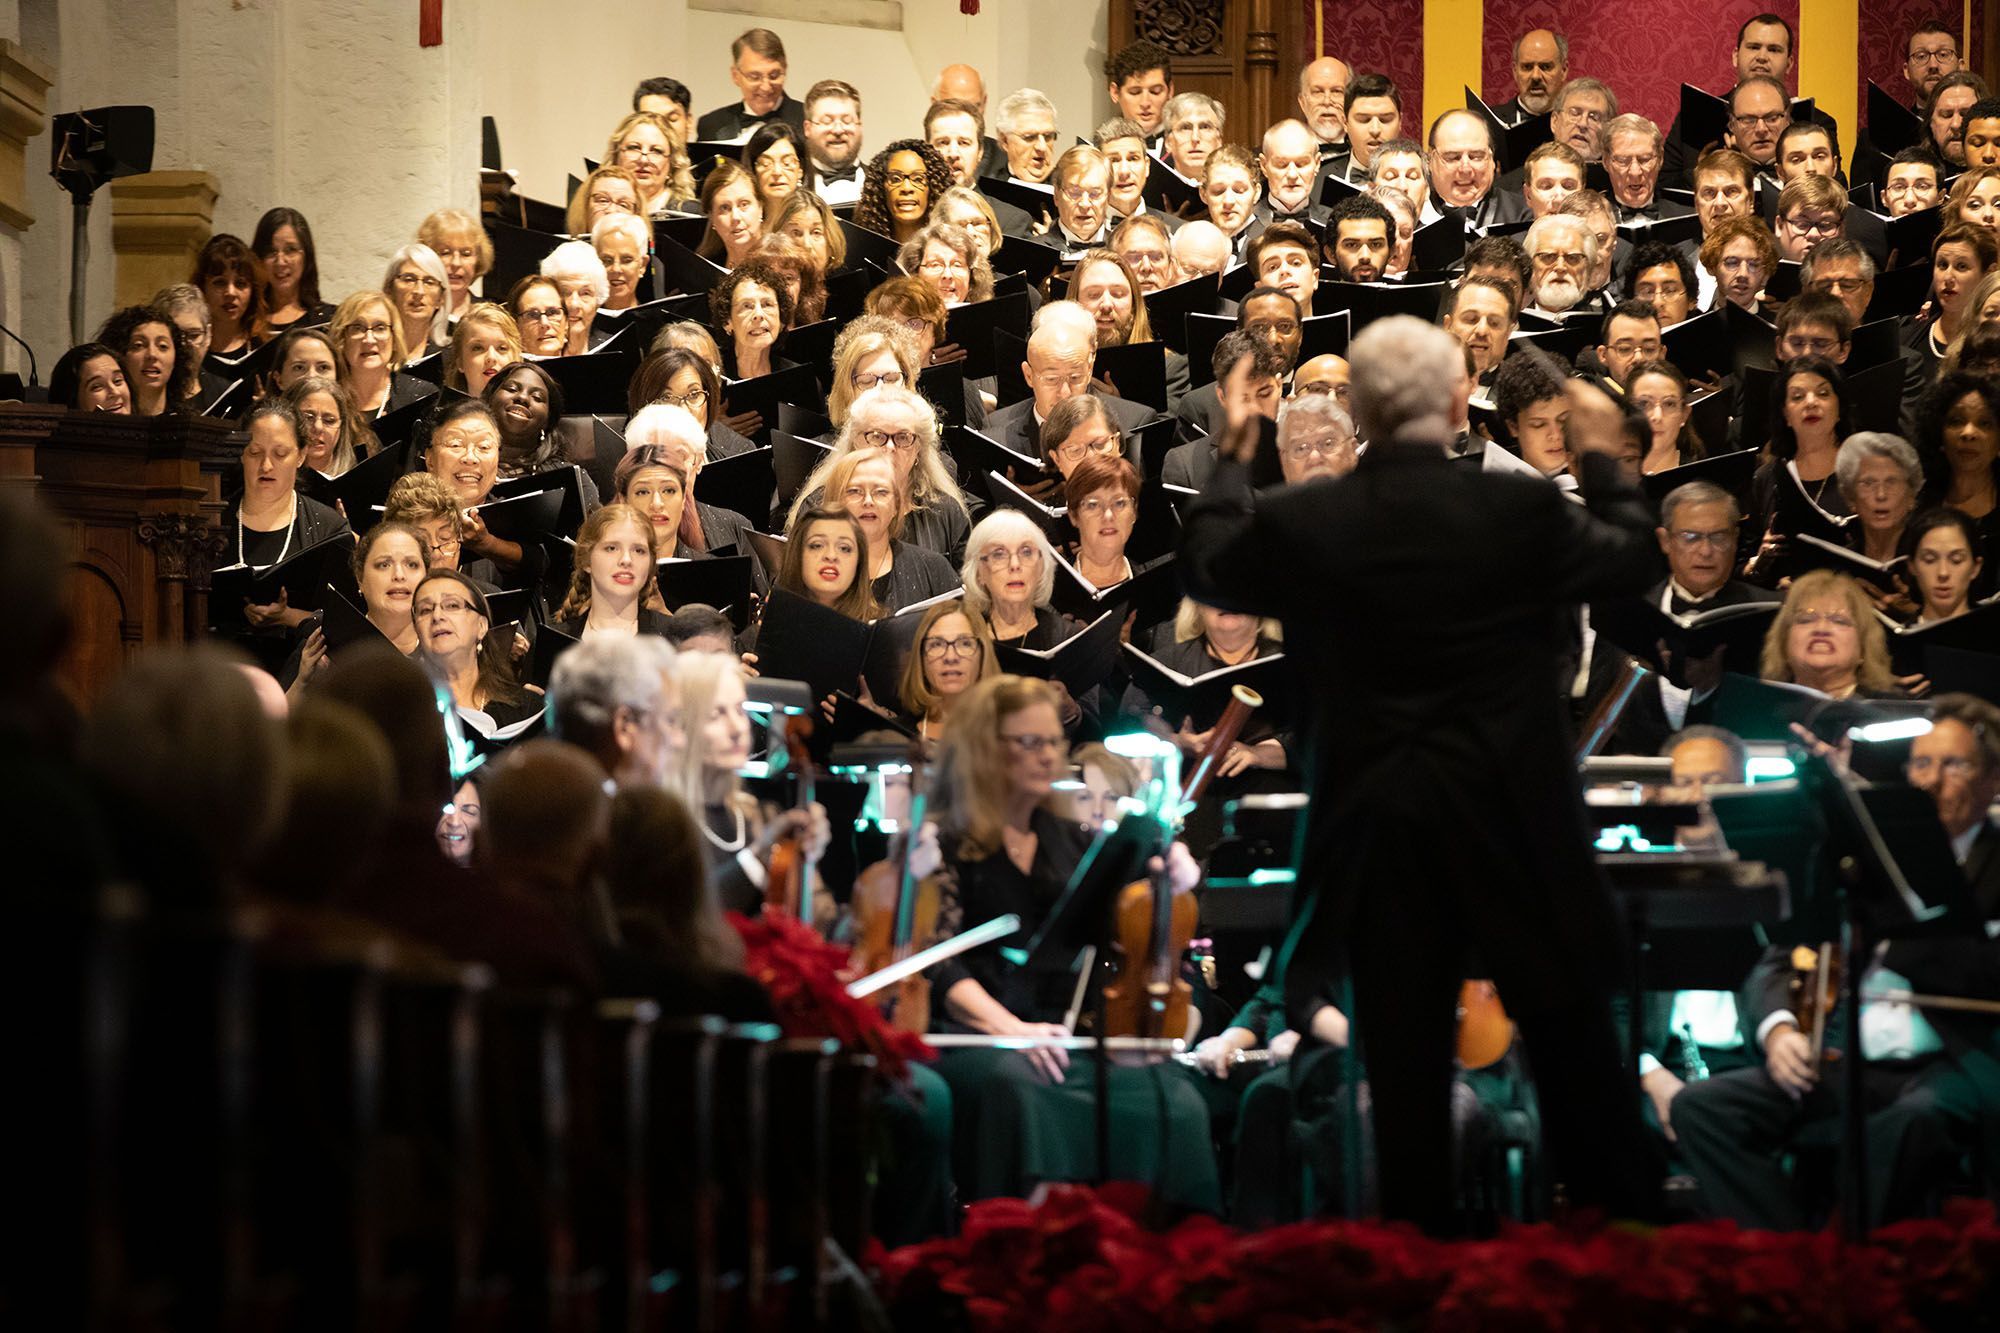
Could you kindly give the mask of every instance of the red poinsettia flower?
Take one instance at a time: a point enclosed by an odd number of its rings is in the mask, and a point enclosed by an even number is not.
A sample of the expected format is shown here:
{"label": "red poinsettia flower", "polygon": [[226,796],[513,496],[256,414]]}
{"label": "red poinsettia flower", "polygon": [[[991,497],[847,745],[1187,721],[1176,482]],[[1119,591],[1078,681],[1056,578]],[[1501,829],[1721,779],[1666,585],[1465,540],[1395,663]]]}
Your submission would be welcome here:
{"label": "red poinsettia flower", "polygon": [[732,913],[727,917],[745,945],[744,970],[768,991],[779,1028],[789,1037],[833,1037],[845,1046],[875,1055],[885,1076],[900,1079],[910,1061],[928,1062],[936,1053],[917,1035],[890,1027],[875,1006],[849,995],[841,978],[848,965],[848,951],[821,938],[810,926],[780,913],[768,911],[755,919]]}

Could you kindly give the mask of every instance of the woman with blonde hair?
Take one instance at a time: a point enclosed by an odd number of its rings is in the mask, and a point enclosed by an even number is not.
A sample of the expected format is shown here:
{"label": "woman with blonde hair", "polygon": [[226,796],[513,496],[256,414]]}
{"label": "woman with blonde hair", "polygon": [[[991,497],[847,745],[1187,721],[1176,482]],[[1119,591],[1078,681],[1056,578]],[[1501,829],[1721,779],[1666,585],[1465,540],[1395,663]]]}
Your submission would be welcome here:
{"label": "woman with blonde hair", "polygon": [[907,512],[907,500],[896,478],[890,451],[884,448],[864,448],[842,455],[825,475],[828,504],[843,508],[860,524],[866,543],[864,572],[876,601],[890,613],[957,589],[960,583],[952,565],[939,554],[899,540]]}
{"label": "woman with blonde hair", "polygon": [[604,165],[623,168],[632,174],[638,191],[638,212],[645,217],[672,211],[673,205],[694,199],[695,191],[691,164],[684,141],[665,118],[649,112],[633,112],[620,121],[607,142]]}
{"label": "woman with blonde hair", "polygon": [[305,466],[327,478],[337,478],[377,451],[379,443],[363,421],[349,390],[339,382],[315,375],[296,380],[281,396],[297,412],[306,438]]}
{"label": "woman with blonde hair", "polygon": [[[766,808],[742,788],[739,772],[750,759],[751,726],[746,711],[745,671],[740,661],[722,654],[684,653],[675,658],[675,679],[688,739],[669,769],[668,785],[699,818],[711,880],[724,910],[751,913],[763,902],[770,851],[779,838],[798,833],[804,837],[808,862],[816,862],[831,838],[823,807],[816,802],[806,810]],[[830,926],[838,910],[830,893],[814,883],[815,919]]]}
{"label": "woman with blonde hair", "polygon": [[982,615],[968,607],[962,598],[935,604],[924,612],[899,681],[898,700],[905,715],[913,719],[920,735],[929,742],[941,739],[953,705],[973,686],[999,671],[990,628]]}
{"label": "woman with blonde hair", "polygon": [[891,449],[897,485],[907,500],[906,541],[955,560],[971,527],[969,506],[939,448],[939,430],[935,409],[911,388],[879,385],[859,393],[849,405],[847,419],[836,437],[831,452],[802,486],[789,516],[822,503],[827,473],[842,455],[866,447]]}
{"label": "woman with blonde hair", "polygon": [[571,197],[566,210],[565,226],[570,237],[588,236],[595,223],[606,215],[621,212],[644,216],[637,179],[629,169],[613,165],[601,165],[588,173]]}
{"label": "woman with blonde hair", "polygon": [[335,352],[337,379],[349,389],[359,410],[369,419],[410,404],[435,392],[435,387],[400,371],[407,358],[400,317],[390,298],[377,291],[359,291],[340,302],[327,330]]}
{"label": "woman with blonde hair", "polygon": [[833,344],[833,381],[827,400],[827,416],[837,431],[846,424],[849,409],[857,395],[881,385],[913,388],[918,380],[919,360],[916,341],[911,332],[896,321],[885,316],[864,314],[847,323]]}
{"label": "woman with blonde hair", "polygon": [[646,607],[656,594],[656,547],[652,523],[637,510],[622,502],[603,506],[585,520],[576,538],[568,593],[555,615],[552,628],[579,640],[609,634],[665,633],[667,617]]}
{"label": "woman with blonde hair", "polygon": [[458,322],[445,352],[443,381],[445,385],[476,397],[484,394],[488,385],[502,369],[521,360],[522,348],[519,328],[511,314],[495,303],[481,301],[470,306]]}
{"label": "woman with blonde hair", "polygon": [[[1033,937],[1065,890],[1096,834],[1072,819],[1055,785],[1070,773],[1057,693],[1047,682],[1002,673],[974,684],[951,708],[940,753],[940,939],[1009,912],[1020,915],[1018,935],[959,954],[932,971],[933,1014],[940,1030],[1022,1038],[1062,1038],[1074,980],[1066,973],[1011,967],[1001,952]],[[963,1049],[947,1051],[935,1067],[952,1089],[960,1192],[967,1198],[1025,1194],[1043,1180],[1076,1180],[1090,1173],[1096,1069],[1057,1046],[1020,1050]],[[1219,1181],[1203,1099],[1192,1083],[1143,1068],[1113,1068],[1109,1073],[1113,1156],[1103,1175],[1156,1181],[1165,1200],[1212,1211],[1219,1207]],[[1175,894],[1192,890],[1200,874],[1186,848],[1175,842],[1158,871]]]}
{"label": "woman with blonde hair", "polygon": [[445,309],[448,320],[459,318],[474,299],[471,286],[492,269],[495,257],[492,243],[477,217],[462,209],[449,208],[432,211],[418,227],[417,240],[431,249],[444,264],[449,295]]}
{"label": "woman with blonde hair", "polygon": [[940,193],[931,214],[931,220],[956,225],[967,231],[981,251],[989,258],[1004,245],[1005,237],[990,202],[978,191],[965,186],[954,185]]}
{"label": "woman with blonde hair", "polygon": [[802,246],[817,261],[821,275],[842,268],[846,261],[846,239],[838,219],[827,204],[811,191],[799,190],[787,196],[766,221],[766,229],[769,234],[787,237]]}
{"label": "woman with blonde hair", "polygon": [[1886,634],[1870,600],[1855,579],[1829,570],[1814,570],[1795,578],[1765,638],[1759,667],[1763,679],[1806,686],[1834,699],[1854,697],[1902,697],[1891,669]]}

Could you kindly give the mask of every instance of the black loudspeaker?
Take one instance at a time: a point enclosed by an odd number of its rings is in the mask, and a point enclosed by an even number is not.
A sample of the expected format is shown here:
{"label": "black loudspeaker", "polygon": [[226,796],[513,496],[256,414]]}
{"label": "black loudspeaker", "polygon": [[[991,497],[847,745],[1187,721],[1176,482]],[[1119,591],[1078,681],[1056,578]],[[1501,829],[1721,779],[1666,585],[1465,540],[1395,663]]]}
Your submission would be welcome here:
{"label": "black loudspeaker", "polygon": [[155,132],[155,112],[151,106],[128,105],[104,107],[59,115],[53,119],[52,174],[64,189],[80,200],[88,200],[100,186],[115,178],[151,171]]}

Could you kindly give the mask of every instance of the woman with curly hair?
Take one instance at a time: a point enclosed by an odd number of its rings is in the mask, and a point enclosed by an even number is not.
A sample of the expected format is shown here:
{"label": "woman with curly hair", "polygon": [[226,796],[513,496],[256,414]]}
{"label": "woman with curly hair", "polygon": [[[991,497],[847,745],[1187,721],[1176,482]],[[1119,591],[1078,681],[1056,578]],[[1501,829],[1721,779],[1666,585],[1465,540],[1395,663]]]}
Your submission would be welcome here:
{"label": "woman with curly hair", "polygon": [[762,260],[748,259],[736,266],[710,293],[712,323],[731,340],[729,345],[731,379],[746,380],[771,373],[781,365],[773,350],[785,332],[793,325],[794,309],[790,290],[781,273]]}
{"label": "woman with curly hair", "polygon": [[130,396],[130,413],[136,416],[156,416],[186,411],[193,394],[198,391],[198,369],[186,340],[166,313],[150,306],[128,306],[113,313],[98,330],[96,341],[110,348],[120,359]]}
{"label": "woman with curly hair", "polygon": [[240,237],[225,233],[210,237],[196,258],[188,281],[202,291],[211,313],[210,355],[228,358],[239,357],[253,348],[263,335],[267,278],[262,261]]}
{"label": "woman with curly hair", "polygon": [[[1927,394],[1919,410],[1916,450],[1926,478],[1924,504],[1953,508],[1973,519],[1984,545],[1991,548],[2000,535],[2000,437],[2000,387],[1992,378],[1960,371],[1943,377]],[[1989,590],[1993,580],[1990,576],[1981,581],[1979,596]]]}
{"label": "woman with curly hair", "polygon": [[753,261],[772,267],[784,281],[794,306],[793,327],[819,323],[825,316],[827,294],[823,278],[823,270],[806,247],[786,236],[767,232],[750,252]]}
{"label": "woman with curly hair", "polygon": [[553,620],[553,628],[579,640],[601,635],[648,633],[665,634],[667,617],[646,607],[656,592],[656,546],[652,524],[639,511],[621,502],[602,507],[585,520],[576,538],[569,589]]}
{"label": "woman with curly hair", "polygon": [[903,273],[920,278],[931,285],[948,306],[988,300],[993,294],[994,274],[987,254],[964,228],[943,222],[932,221],[910,236],[901,246],[897,258]]}
{"label": "woman with curly hair", "polygon": [[905,243],[926,225],[939,198],[954,184],[951,169],[937,150],[921,139],[897,139],[877,153],[866,169],[854,216],[855,225]]}

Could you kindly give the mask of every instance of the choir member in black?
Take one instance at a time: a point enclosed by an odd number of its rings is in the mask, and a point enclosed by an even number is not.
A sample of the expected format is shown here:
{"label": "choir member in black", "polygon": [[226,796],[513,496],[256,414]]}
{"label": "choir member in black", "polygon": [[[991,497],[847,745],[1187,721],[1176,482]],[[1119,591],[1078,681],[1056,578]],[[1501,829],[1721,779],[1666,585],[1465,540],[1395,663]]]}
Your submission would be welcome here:
{"label": "choir member in black", "polygon": [[[1092,1161],[1095,1072],[1089,1059],[1055,1047],[1022,1051],[952,1050],[936,1066],[953,1093],[958,1183],[966,1198],[1027,1194],[1041,1181],[1084,1181],[1096,1175],[1158,1182],[1168,1203],[1218,1211],[1219,1186],[1202,1099],[1186,1081],[1158,1068],[1115,1068],[1111,1071],[1112,1159],[1107,1165]],[[1007,912],[1020,914],[1023,929],[1004,943],[1020,946],[1043,924],[1090,844],[1092,833],[1061,812],[1053,785],[1068,772],[1056,693],[1043,681],[1000,675],[976,684],[952,710],[939,767],[942,895],[939,932],[944,937]],[[1067,972],[1014,968],[991,943],[945,962],[932,972],[934,1023],[942,1029],[1004,1037],[1067,1036],[1065,1021],[1075,982]],[[1175,843],[1164,872],[1175,893],[1192,890],[1199,873],[1185,848]]]}
{"label": "choir member in black", "polygon": [[532,273],[518,280],[508,294],[506,306],[521,331],[524,354],[543,357],[564,356],[568,341],[568,324],[560,290],[554,280]]}
{"label": "choir member in black", "polygon": [[594,328],[596,313],[609,295],[608,275],[588,241],[577,240],[560,244],[541,261],[540,275],[556,283],[563,302],[567,333],[563,355],[583,355],[609,335]]}
{"label": "choir member in black", "polygon": [[1766,635],[1759,666],[1764,679],[1804,686],[1833,699],[1904,697],[1891,669],[1885,630],[1869,599],[1855,580],[1829,570],[1812,570],[1792,581],[1778,615]]}
{"label": "choir member in black", "polygon": [[1087,455],[1070,470],[1065,482],[1064,494],[1068,515],[1078,537],[1072,563],[1091,588],[1108,588],[1132,578],[1134,570],[1126,550],[1138,520],[1140,478],[1136,469],[1127,461],[1116,456]]}
{"label": "choir member in black", "polygon": [[608,140],[604,160],[607,165],[625,169],[633,175],[638,191],[638,214],[651,217],[674,212],[677,206],[695,198],[690,159],[685,150],[685,137],[675,131],[666,119],[649,113],[635,112],[622,119]]}
{"label": "choir member in black", "polygon": [[920,365],[916,337],[897,320],[883,315],[864,314],[855,318],[843,328],[833,347],[833,382],[826,400],[827,417],[837,433],[846,424],[849,409],[857,396],[877,386],[914,387]]}
{"label": "choir member in black", "polygon": [[[1864,1082],[1869,1185],[1865,1220],[1870,1227],[1924,1212],[1940,1186],[1960,1180],[1968,1151],[1989,1178],[1971,1184],[1991,1189],[1992,1162],[1980,1147],[1990,1136],[2000,1076],[1992,1055],[1993,1020],[1988,1016],[1888,1003],[1867,996],[1889,990],[1991,999],[2000,998],[2000,956],[1983,933],[1974,937],[1943,935],[1896,941],[1863,965],[1861,1033],[1868,1062]],[[1744,1029],[1762,1052],[1763,1064],[1688,1085],[1673,1101],[1672,1118],[1682,1154],[1691,1166],[1707,1210],[1750,1227],[1796,1230],[1809,1226],[1814,1210],[1782,1160],[1809,1126],[1824,1126],[1840,1114],[1843,1077],[1814,1063],[1812,1044],[1787,994],[1793,971],[1787,950],[1773,947],[1753,970],[1745,988]],[[1933,798],[1944,831],[1988,926],[2000,912],[2000,837],[1986,813],[2000,792],[2000,709],[1969,695],[1943,695],[1935,701],[1931,729],[1911,742],[1905,777]],[[1830,1034],[1844,1030],[1838,1010],[1827,1021]]]}
{"label": "choir member in black", "polygon": [[[230,546],[221,563],[266,568],[350,531],[348,523],[337,511],[297,492],[297,475],[306,451],[298,417],[289,405],[274,400],[255,407],[244,423],[247,437],[240,456],[243,493],[224,510],[223,525]],[[287,637],[310,619],[310,612],[289,605],[288,595],[282,592],[278,601],[267,605],[246,604],[242,609],[252,635],[246,646],[269,667],[284,661]]]}
{"label": "choir member in black", "polygon": [[1011,642],[1028,649],[1050,649],[1070,637],[1076,626],[1050,606],[1056,568],[1053,550],[1043,529],[1016,509],[997,509],[987,514],[969,535],[961,574],[968,604],[987,618],[997,642]]}
{"label": "choir member in black", "polygon": [[701,205],[709,224],[697,252],[725,268],[732,269],[746,258],[762,233],[764,214],[756,192],[755,178],[746,168],[723,158],[710,171],[701,186]]}
{"label": "choir member in black", "polygon": [[1995,233],[1987,227],[1961,221],[1943,227],[1931,248],[1932,287],[1928,318],[1911,319],[1905,330],[1905,344],[1915,349],[1935,373],[1936,368],[1975,319],[1970,300],[1973,289],[2000,261],[2000,247],[1996,247]]}
{"label": "choir member in black", "polygon": [[709,293],[713,322],[729,340],[725,369],[733,380],[754,379],[790,364],[775,354],[776,345],[792,324],[794,310],[791,295],[781,276],[770,266],[751,257],[732,265],[732,272]]}
{"label": "choir member in black", "polygon": [[1353,419],[1344,405],[1349,384],[1349,369],[1344,359],[1329,355],[1309,360],[1296,377],[1294,394],[1279,411],[1277,426],[1278,453],[1282,477],[1287,484],[1298,484],[1319,477],[1341,477],[1353,472],[1359,460]]}
{"label": "choir member in black", "polygon": [[971,525],[968,504],[940,447],[937,414],[926,400],[909,388],[879,385],[858,395],[850,405],[847,421],[834,441],[832,453],[815,470],[802,487],[792,511],[794,518],[801,509],[822,503],[825,474],[845,454],[863,448],[890,448],[899,490],[907,499],[904,540],[955,561],[964,548]]}
{"label": "choir member in black", "polygon": [[1349,350],[1360,433],[1372,442],[1361,468],[1336,482],[1251,492],[1247,469],[1261,433],[1247,404],[1234,405],[1215,482],[1188,510],[1180,560],[1190,594],[1234,611],[1281,618],[1291,652],[1314,665],[1305,701],[1310,813],[1295,929],[1280,955],[1288,1015],[1301,1026],[1335,970],[1350,965],[1373,1095],[1384,1214],[1451,1226],[1450,1125],[1454,1012],[1470,938],[1524,1035],[1537,1084],[1553,1171],[1577,1201],[1640,1214],[1657,1210],[1657,1176],[1608,1007],[1622,951],[1584,828],[1567,728],[1545,683],[1558,675],[1557,609],[1580,598],[1638,591],[1657,560],[1649,507],[1609,456],[1623,448],[1623,413],[1600,392],[1577,383],[1570,419],[1587,501],[1579,506],[1544,484],[1452,466],[1444,451],[1468,390],[1462,349],[1449,335],[1410,318],[1374,321]]}
{"label": "choir member in black", "polygon": [[261,261],[239,237],[225,233],[210,237],[196,257],[188,282],[200,289],[209,306],[211,319],[210,355],[234,358],[249,352],[263,337],[264,293],[267,282]]}
{"label": "choir member in black", "polygon": [[455,322],[464,316],[473,303],[472,285],[492,269],[495,257],[493,246],[478,217],[461,209],[449,208],[434,211],[425,217],[418,229],[416,239],[438,256],[444,267],[449,295],[445,310],[448,322]]}
{"label": "choir member in black", "polygon": [[617,502],[628,505],[644,516],[653,528],[656,550],[660,559],[700,559],[708,555],[695,506],[690,503],[688,473],[682,465],[680,451],[649,444],[629,451],[620,460],[616,478],[618,487]]}
{"label": "choir member in black", "polygon": [[413,243],[401,247],[392,257],[384,277],[382,292],[395,302],[403,342],[410,360],[418,360],[446,346],[451,336],[447,312],[448,277],[441,258],[425,244]]}
{"label": "choir member in black", "polygon": [[1650,360],[1634,364],[1624,386],[1633,408],[1644,417],[1652,433],[1640,468],[1648,475],[1693,463],[1706,455],[1706,449],[1691,424],[1688,380],[1678,368],[1665,360]]}
{"label": "choir member in black", "polygon": [[571,196],[566,210],[565,229],[570,236],[588,236],[597,221],[608,214],[622,212],[645,216],[640,201],[637,179],[628,168],[610,165],[602,165],[587,174]]}
{"label": "choir member in black", "polygon": [[379,442],[363,422],[348,390],[333,378],[310,375],[295,380],[280,397],[294,409],[300,420],[306,443],[304,466],[326,478],[337,478],[379,449]]}
{"label": "choir member in black", "polygon": [[802,186],[810,191],[820,187],[806,152],[805,136],[781,120],[767,120],[750,133],[739,159],[756,179],[756,199],[767,219],[778,212],[778,207]]}
{"label": "choir member in black", "polygon": [[2000,226],[2000,167],[1978,166],[1965,171],[1955,178],[1941,207],[1941,218],[1946,227],[1963,224],[1991,231]]}
{"label": "choir member in black", "polygon": [[1996,506],[1996,496],[2000,496],[2000,389],[1990,377],[1960,372],[1944,377],[1925,399],[1920,410],[1917,449],[1927,480],[1925,500],[1933,504],[1947,505],[1974,519],[1988,545],[2000,534],[2000,506]]}
{"label": "choir member in black", "polygon": [[1805,356],[1786,362],[1780,369],[1771,392],[1771,426],[1769,440],[1751,484],[1751,513],[1764,534],[1761,546],[1745,568],[1746,575],[1764,582],[1775,556],[1784,548],[1786,535],[1775,528],[1780,487],[1793,487],[1829,516],[1843,516],[1849,511],[1834,476],[1839,446],[1850,432],[1851,400],[1846,379],[1838,366],[1825,357]]}
{"label": "choir member in black", "polygon": [[295,327],[277,336],[274,341],[277,345],[271,354],[269,386],[278,391],[286,390],[299,380],[311,376],[334,378],[338,372],[338,360],[329,334],[322,328]]}
{"label": "choir member in black", "polygon": [[512,571],[520,568],[525,555],[521,544],[490,534],[476,507],[486,502],[497,479],[501,434],[492,410],[481,400],[458,400],[439,411],[424,452],[425,469],[450,485],[465,514],[464,550],[473,557],[491,560],[501,569]]}
{"label": "choir member in black", "polygon": [[311,229],[302,213],[284,206],[267,210],[256,226],[251,247],[263,264],[266,282],[263,298],[265,335],[273,338],[292,328],[324,324],[333,314],[333,307],[321,298],[317,257]]}
{"label": "choir member in black", "polygon": [[481,591],[489,594],[498,591],[499,570],[488,560],[479,557],[466,562],[463,558],[467,526],[465,513],[449,485],[429,472],[405,474],[393,484],[384,505],[383,520],[407,524],[424,536],[430,569],[459,570],[471,576]]}
{"label": "choir member in black", "polygon": [[[383,521],[361,535],[352,560],[352,568],[367,620],[404,656],[413,655],[420,643],[411,609],[414,591],[427,573],[427,546],[422,533],[406,524]],[[310,652],[298,672],[300,680],[310,677],[312,667]]]}
{"label": "choir member in black", "polygon": [[865,170],[854,214],[854,224],[901,243],[916,235],[930,220],[941,195],[954,184],[951,168],[933,146],[918,138],[897,139],[875,154]]}
{"label": "choir member in black", "polygon": [[1700,262],[1713,284],[1713,300],[1708,308],[1719,309],[1727,302],[1757,314],[1761,298],[1780,258],[1773,237],[1761,219],[1740,216],[1724,218],[1707,232],[1699,253]]}
{"label": "choir member in black", "polygon": [[868,543],[860,522],[844,507],[803,509],[788,527],[783,561],[774,585],[858,620],[870,621],[882,614],[864,570]]}
{"label": "choir member in black", "polygon": [[1200,197],[1207,210],[1207,218],[1228,238],[1233,258],[1240,257],[1254,219],[1254,209],[1259,193],[1259,179],[1253,154],[1242,145],[1226,144],[1207,155],[1201,171]]}
{"label": "choir member in black", "polygon": [[470,864],[476,848],[478,829],[482,819],[483,801],[480,786],[484,773],[483,767],[462,780],[440,816],[437,829],[437,839],[440,851],[455,864],[462,867]]}
{"label": "choir member in black", "polygon": [[1902,538],[1902,552],[1909,561],[1910,578],[1921,607],[1913,624],[1923,626],[1961,616],[1969,609],[1983,569],[1985,545],[1977,523],[1958,510],[1943,508],[1928,510],[1912,519]]}
{"label": "choir member in black", "polygon": [[462,722],[485,735],[531,718],[541,711],[542,696],[516,682],[511,665],[510,641],[498,636],[485,595],[468,576],[452,570],[431,570],[414,591],[411,609],[418,636],[418,656],[450,691]]}
{"label": "choir member in black", "polygon": [[[676,453],[687,476],[691,494],[708,455],[705,447],[709,438],[692,414],[680,407],[664,403],[646,407],[629,419],[626,429],[627,457],[650,446]],[[693,505],[700,528],[700,549],[713,551],[726,546],[734,546],[738,553],[753,555],[753,584],[761,593],[767,573],[756,559],[749,536],[755,525],[742,514],[694,499]],[[622,485],[614,471],[614,488]]]}
{"label": "choir member in black", "polygon": [[[823,806],[814,803],[809,809],[767,809],[741,788],[740,771],[751,759],[751,728],[745,709],[744,668],[735,658],[720,654],[682,653],[675,660],[675,676],[688,739],[667,784],[699,817],[711,879],[719,901],[727,911],[756,912],[766,892],[766,873],[772,848],[780,838],[797,833],[804,839],[808,862],[816,863],[831,837]],[[831,894],[814,884],[815,920],[824,928],[832,924],[837,910]]]}
{"label": "choir member in black", "polygon": [[502,306],[488,302],[476,302],[456,322],[444,353],[443,381],[445,385],[476,397],[482,395],[500,369],[521,360],[522,350],[518,327]]}
{"label": "choir member in black", "polygon": [[634,376],[628,391],[628,406],[633,419],[648,405],[665,404],[684,408],[706,433],[705,458],[711,461],[754,450],[755,443],[736,431],[720,416],[721,380],[714,364],[695,351],[679,347],[665,347],[649,353]]}
{"label": "choir member in black", "polygon": [[825,476],[825,492],[830,503],[843,507],[856,519],[866,539],[867,576],[874,599],[888,613],[959,588],[958,576],[949,562],[935,552],[903,542],[899,537],[907,516],[908,502],[896,480],[891,446],[859,449],[839,456]]}
{"label": "choir member in black", "polygon": [[786,237],[802,246],[815,258],[823,281],[827,273],[842,269],[846,263],[846,239],[830,207],[813,192],[796,191],[782,202],[767,221],[767,234]]}
{"label": "choir member in black", "polygon": [[[1044,465],[1042,497],[1052,502],[1059,490],[1051,481],[1066,482],[1083,462],[1092,457],[1115,459],[1122,456],[1123,436],[1103,397],[1085,392],[1058,401],[1040,424],[1039,454]],[[1024,479],[1016,478],[1032,494],[1038,491]]]}
{"label": "choir member in black", "polygon": [[647,606],[656,597],[656,552],[652,523],[627,504],[612,504],[601,507],[586,519],[576,538],[569,589],[551,624],[561,633],[586,641],[602,636],[663,633],[665,616]]}
{"label": "choir member in black", "polygon": [[131,414],[131,395],[119,354],[101,342],[78,344],[65,352],[52,370],[49,385],[50,402],[76,411]]}
{"label": "choir member in black", "polygon": [[208,302],[200,289],[189,283],[176,283],[156,292],[149,305],[169,318],[176,330],[176,355],[181,363],[195,368],[195,381],[182,386],[182,401],[188,401],[194,411],[206,410],[234,381],[235,377],[206,367],[206,357],[211,344],[211,317]]}
{"label": "choir member in black", "polygon": [[987,250],[964,228],[935,219],[911,235],[898,252],[898,263],[904,274],[921,278],[950,306],[985,301],[993,295],[994,277]]}
{"label": "choir member in black", "polygon": [[[565,419],[562,389],[553,376],[534,362],[515,360],[490,377],[482,397],[493,413],[501,434],[497,476],[507,478],[537,474],[573,466],[576,462],[567,453],[561,428]],[[587,472],[578,473],[586,515],[600,502],[596,486]],[[460,328],[473,320],[469,315]]]}
{"label": "choir member in black", "polygon": [[929,743],[941,740],[953,707],[974,684],[998,672],[991,633],[983,616],[968,607],[962,598],[936,604],[924,612],[899,684],[899,701],[906,717],[912,718],[920,735]]}
{"label": "choir member in black", "polygon": [[1914,511],[1924,488],[1923,470],[1915,448],[1898,436],[1874,432],[1857,432],[1843,441],[1836,458],[1836,477],[1844,500],[1858,521],[1848,532],[1849,544],[1868,558],[1886,563],[1898,556],[1905,525]]}
{"label": "choir member in black", "polygon": [[362,413],[370,420],[436,393],[435,387],[400,371],[408,355],[402,337],[400,320],[389,298],[380,293],[365,291],[352,294],[341,302],[327,328],[339,360],[339,379],[348,387]]}
{"label": "choir member in black", "polygon": [[176,328],[164,313],[148,306],[130,306],[113,313],[98,330],[97,340],[119,355],[131,398],[131,415],[156,416],[184,411],[191,389],[198,391],[195,363],[182,354]]}

